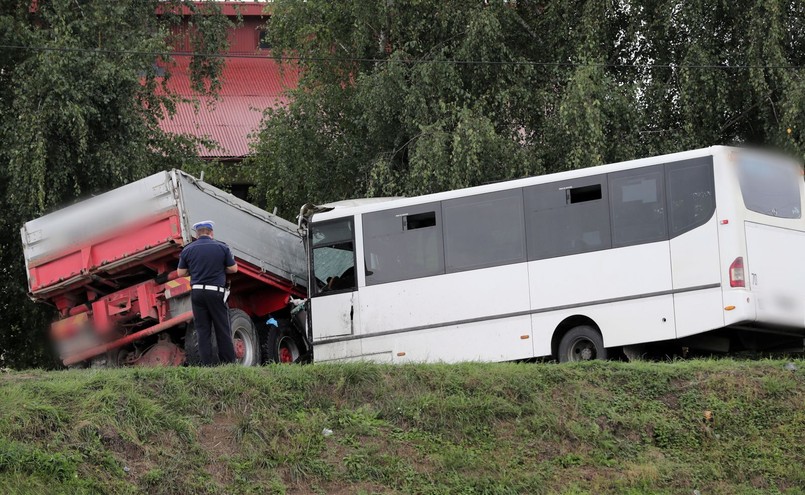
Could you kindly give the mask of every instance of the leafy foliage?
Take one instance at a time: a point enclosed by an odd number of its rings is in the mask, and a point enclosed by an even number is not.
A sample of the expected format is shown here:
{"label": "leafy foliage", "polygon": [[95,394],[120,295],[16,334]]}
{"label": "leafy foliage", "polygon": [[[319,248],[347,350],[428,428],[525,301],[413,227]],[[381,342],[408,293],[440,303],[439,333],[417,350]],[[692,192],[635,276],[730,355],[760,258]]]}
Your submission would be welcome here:
{"label": "leafy foliage", "polygon": [[798,124],[805,109],[805,49],[805,6],[789,0],[700,0],[681,2],[671,0],[534,2],[393,1],[356,0],[349,2],[275,0],[270,33],[275,51],[296,57],[303,74],[287,108],[268,110],[255,150],[252,174],[257,200],[291,215],[306,201],[322,202],[362,196],[412,195],[719,144],[772,145],[803,156],[805,138]]}
{"label": "leafy foliage", "polygon": [[[26,281],[18,233],[22,223],[80,197],[101,192],[165,168],[180,167],[198,160],[192,140],[163,133],[157,125],[162,115],[173,110],[176,97],[168,92],[156,63],[168,64],[172,29],[182,21],[182,7],[189,14],[190,24],[194,25],[192,43],[204,52],[216,52],[226,46],[226,34],[231,22],[212,4],[198,7],[186,1],[128,0],[96,2],[69,0],[0,0],[0,45],[38,48],[7,48],[0,51],[0,155],[0,226],[6,234],[0,241],[0,307],[4,323],[0,338],[0,365],[24,366],[49,364],[43,332],[47,329],[50,311],[26,302]],[[222,60],[208,57],[191,63],[194,87],[201,92],[215,91]]]}

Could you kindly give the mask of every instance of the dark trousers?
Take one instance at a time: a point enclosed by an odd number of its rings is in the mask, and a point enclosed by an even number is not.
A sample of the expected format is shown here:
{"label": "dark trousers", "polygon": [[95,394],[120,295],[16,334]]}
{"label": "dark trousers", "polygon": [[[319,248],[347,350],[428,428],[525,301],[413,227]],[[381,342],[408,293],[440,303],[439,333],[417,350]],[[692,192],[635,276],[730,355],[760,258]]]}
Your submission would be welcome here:
{"label": "dark trousers", "polygon": [[[195,327],[198,337],[199,353],[202,364],[207,365],[232,363],[237,362],[231,333],[228,308],[223,298],[223,293],[204,289],[192,289],[191,294],[191,301]],[[212,352],[211,335],[214,327],[218,353],[217,360],[213,357]]]}

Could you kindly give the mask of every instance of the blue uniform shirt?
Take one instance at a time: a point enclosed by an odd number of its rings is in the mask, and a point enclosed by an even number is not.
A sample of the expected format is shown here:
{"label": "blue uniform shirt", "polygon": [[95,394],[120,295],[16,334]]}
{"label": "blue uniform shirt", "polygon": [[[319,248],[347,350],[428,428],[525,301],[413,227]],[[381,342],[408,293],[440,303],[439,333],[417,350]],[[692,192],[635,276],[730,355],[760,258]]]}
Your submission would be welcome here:
{"label": "blue uniform shirt", "polygon": [[221,287],[225,286],[226,280],[225,268],[235,265],[235,260],[228,246],[224,243],[213,239],[207,236],[201,236],[183,249],[180,256],[178,268],[189,269],[192,284],[198,284],[213,285]]}

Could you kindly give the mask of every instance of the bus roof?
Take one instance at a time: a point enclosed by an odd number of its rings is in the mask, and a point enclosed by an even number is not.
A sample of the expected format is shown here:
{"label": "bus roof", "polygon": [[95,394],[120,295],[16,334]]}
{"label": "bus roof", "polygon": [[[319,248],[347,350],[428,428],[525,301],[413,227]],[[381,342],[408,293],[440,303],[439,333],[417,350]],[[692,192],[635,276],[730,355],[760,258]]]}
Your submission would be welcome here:
{"label": "bus roof", "polygon": [[375,211],[385,210],[430,202],[434,202],[472,195],[494,192],[508,189],[590,176],[647,166],[711,155],[732,150],[738,151],[744,148],[722,146],[711,147],[632,160],[610,164],[594,166],[585,168],[517,179],[502,181],[479,186],[446,191],[419,196],[396,198],[368,198],[342,201],[326,204],[334,209],[327,212],[319,213],[314,216],[314,222],[323,221]]}

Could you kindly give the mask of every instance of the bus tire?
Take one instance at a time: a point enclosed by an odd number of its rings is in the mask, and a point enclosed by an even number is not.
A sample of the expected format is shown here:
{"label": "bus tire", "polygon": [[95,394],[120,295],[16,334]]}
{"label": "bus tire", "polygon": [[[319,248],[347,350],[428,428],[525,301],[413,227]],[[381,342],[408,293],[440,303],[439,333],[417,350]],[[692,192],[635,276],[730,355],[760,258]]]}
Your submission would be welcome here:
{"label": "bus tire", "polygon": [[558,351],[558,359],[560,363],[569,362],[597,360],[606,360],[609,354],[603,344],[603,338],[598,330],[588,325],[582,325],[573,328],[566,333],[562,338],[559,344]]}
{"label": "bus tire", "polygon": [[242,347],[242,356],[237,359],[237,363],[244,366],[256,366],[260,364],[260,343],[254,323],[247,313],[239,309],[230,309],[230,327],[232,334],[232,339],[237,353],[238,347]]}
{"label": "bus tire", "polygon": [[280,326],[269,326],[262,341],[262,355],[264,363],[274,363],[289,364],[302,362],[305,355],[305,348],[300,335],[292,328],[286,324],[280,324]]}

